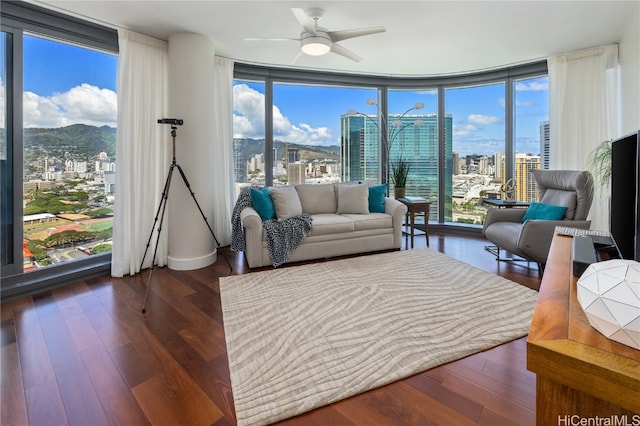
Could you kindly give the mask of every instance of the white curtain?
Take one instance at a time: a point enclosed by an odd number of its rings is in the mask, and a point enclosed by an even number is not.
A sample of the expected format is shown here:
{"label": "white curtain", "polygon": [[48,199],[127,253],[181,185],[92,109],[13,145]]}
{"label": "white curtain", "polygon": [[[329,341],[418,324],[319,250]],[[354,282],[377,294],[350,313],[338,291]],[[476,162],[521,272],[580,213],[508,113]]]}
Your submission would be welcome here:
{"label": "white curtain", "polygon": [[[613,139],[617,134],[618,104],[618,45],[608,45],[548,58],[549,89],[550,153],[550,169],[589,170],[589,155],[601,142]],[[608,189],[601,189],[596,181],[593,205],[590,214],[592,229],[609,230]]]}
{"label": "white curtain", "polygon": [[212,186],[214,203],[214,231],[221,245],[225,246],[231,243],[231,215],[235,200],[233,149],[233,76],[234,61],[219,57],[215,57],[214,76],[214,123],[215,127],[213,176],[214,182]]}
{"label": "white curtain", "polygon": [[[112,259],[112,276],[118,277],[139,272],[143,256],[153,227],[171,160],[170,136],[168,126],[158,124],[157,120],[165,116],[167,110],[168,82],[168,48],[166,42],[125,30],[118,30],[119,40],[119,58],[117,82],[118,106],[118,122],[116,156],[117,160]],[[157,265],[164,266],[167,260],[167,233],[164,228],[158,237],[157,226],[150,241],[143,268],[150,267],[157,241]],[[168,221],[165,214],[164,225]]]}

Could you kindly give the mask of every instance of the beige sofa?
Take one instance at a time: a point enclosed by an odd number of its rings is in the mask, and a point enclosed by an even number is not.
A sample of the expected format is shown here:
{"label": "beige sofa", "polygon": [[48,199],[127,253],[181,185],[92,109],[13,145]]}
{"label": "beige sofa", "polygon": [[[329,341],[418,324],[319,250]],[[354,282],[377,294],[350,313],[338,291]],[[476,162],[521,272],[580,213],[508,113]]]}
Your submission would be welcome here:
{"label": "beige sofa", "polygon": [[[400,249],[402,240],[402,225],[404,216],[407,210],[406,206],[392,198],[385,197],[378,192],[376,207],[370,211],[369,196],[374,189],[367,184],[341,183],[339,184],[303,184],[292,187],[268,188],[279,218],[302,212],[311,216],[312,221],[310,233],[288,258],[287,262],[293,262],[392,249]],[[239,213],[246,241],[245,254],[249,267],[254,268],[271,264],[266,232],[261,217],[253,207],[246,207]],[[382,204],[385,212],[374,212],[382,210]],[[296,205],[296,197],[300,204]]]}

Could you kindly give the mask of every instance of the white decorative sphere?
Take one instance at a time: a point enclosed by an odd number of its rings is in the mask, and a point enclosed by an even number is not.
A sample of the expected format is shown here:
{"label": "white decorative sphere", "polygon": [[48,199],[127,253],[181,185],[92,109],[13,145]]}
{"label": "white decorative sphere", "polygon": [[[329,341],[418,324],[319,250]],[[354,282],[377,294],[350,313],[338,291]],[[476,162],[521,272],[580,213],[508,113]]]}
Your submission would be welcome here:
{"label": "white decorative sphere", "polygon": [[633,348],[640,349],[640,263],[632,260],[615,259],[591,264],[585,271],[577,283],[577,298],[588,319],[591,326],[608,338]]}

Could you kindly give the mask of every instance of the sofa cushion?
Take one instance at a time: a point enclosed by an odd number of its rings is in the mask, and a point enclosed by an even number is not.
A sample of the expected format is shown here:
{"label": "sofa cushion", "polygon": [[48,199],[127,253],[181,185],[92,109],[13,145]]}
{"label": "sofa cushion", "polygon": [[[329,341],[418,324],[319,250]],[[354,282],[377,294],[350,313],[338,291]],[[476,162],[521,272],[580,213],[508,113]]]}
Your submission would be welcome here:
{"label": "sofa cushion", "polygon": [[334,191],[336,199],[336,205],[337,207],[337,203],[339,194],[339,188],[345,186],[363,185],[368,186],[366,187],[371,186],[369,182],[367,181],[347,181],[343,182],[338,182],[333,184],[334,188]]}
{"label": "sofa cushion", "polygon": [[277,218],[276,217],[275,207],[270,195],[267,187],[264,187],[261,191],[254,188],[250,188],[250,193],[252,205],[263,221]]}
{"label": "sofa cushion", "polygon": [[531,203],[521,220],[521,224],[528,220],[561,220],[564,216],[567,210],[567,206],[560,206],[542,203]]}
{"label": "sofa cushion", "polygon": [[338,188],[338,200],[336,213],[341,214],[369,214],[369,191],[367,185],[340,185]]}
{"label": "sofa cushion", "polygon": [[381,185],[375,185],[369,186],[369,193],[368,197],[369,205],[369,212],[374,213],[385,213],[385,198],[387,187],[384,183]]}
{"label": "sofa cushion", "polygon": [[335,214],[317,214],[312,216],[312,224],[311,235],[315,236],[322,235],[353,232],[355,230],[354,221],[346,216]]}
{"label": "sofa cushion", "polygon": [[542,203],[559,206],[565,206],[567,209],[564,218],[570,220],[574,219],[577,202],[577,193],[574,191],[567,191],[551,188],[550,188],[545,191],[544,197],[539,201]]}
{"label": "sofa cushion", "polygon": [[295,186],[297,192],[299,197],[303,212],[309,214],[336,213],[337,207],[337,203],[333,184],[300,184]]}
{"label": "sofa cushion", "polygon": [[302,209],[298,195],[298,194],[294,186],[282,186],[278,187],[270,187],[269,192],[274,203],[277,219],[282,220],[297,216],[302,214]]}
{"label": "sofa cushion", "polygon": [[355,231],[379,229],[392,228],[393,224],[392,216],[388,214],[382,213],[371,213],[366,215],[352,214],[343,215],[354,221],[354,227]]}

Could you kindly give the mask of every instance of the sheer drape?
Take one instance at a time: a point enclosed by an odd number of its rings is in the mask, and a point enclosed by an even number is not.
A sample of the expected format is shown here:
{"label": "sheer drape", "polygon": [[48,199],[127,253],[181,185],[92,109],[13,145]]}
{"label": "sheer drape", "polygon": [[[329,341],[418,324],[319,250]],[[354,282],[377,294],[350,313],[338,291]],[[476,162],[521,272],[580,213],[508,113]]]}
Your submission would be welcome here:
{"label": "sheer drape", "polygon": [[[157,124],[157,120],[163,117],[167,110],[168,81],[167,76],[167,43],[125,30],[118,30],[119,40],[119,60],[117,82],[118,104],[118,123],[116,156],[117,160],[112,260],[112,275],[116,277],[139,272],[140,265],[153,224],[170,164],[170,130],[168,126]],[[157,264],[163,266],[167,260],[167,232],[163,229],[158,243]],[[145,268],[151,265],[158,235],[155,231],[144,264]]]}
{"label": "sheer drape", "polygon": [[[618,45],[610,45],[548,58],[549,84],[550,155],[550,169],[589,170],[589,154],[602,142],[613,138],[617,135],[618,94],[617,86],[618,64]],[[596,182],[594,200],[591,210],[592,229],[609,230],[608,198]]]}
{"label": "sheer drape", "polygon": [[231,215],[235,200],[233,149],[233,75],[234,61],[216,56],[214,70],[214,107],[215,115],[214,119],[215,127],[214,149],[215,157],[212,189],[214,194],[214,231],[221,245],[229,245],[231,241]]}

